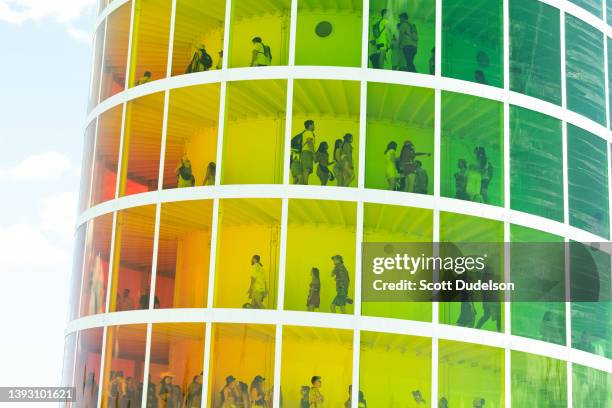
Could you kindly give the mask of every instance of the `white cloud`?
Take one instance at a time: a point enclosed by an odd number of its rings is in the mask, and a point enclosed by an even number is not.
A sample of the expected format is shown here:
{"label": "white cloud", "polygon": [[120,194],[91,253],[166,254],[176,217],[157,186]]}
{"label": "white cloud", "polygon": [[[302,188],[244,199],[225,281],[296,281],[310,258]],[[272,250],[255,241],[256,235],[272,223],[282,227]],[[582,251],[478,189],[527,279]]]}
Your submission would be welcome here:
{"label": "white cloud", "polygon": [[74,192],[65,192],[52,196],[48,197],[42,200],[42,206],[39,213],[40,221],[40,227],[42,231],[56,234],[60,237],[66,240],[70,240],[73,236],[76,217],[76,211],[78,194]]}
{"label": "white cloud", "polygon": [[69,264],[70,256],[70,251],[57,245],[50,240],[37,228],[29,223],[19,223],[11,225],[5,226],[0,226],[0,262],[4,271],[11,271],[18,270],[29,273],[31,268],[36,269],[64,264]]}
{"label": "white cloud", "polygon": [[70,159],[65,155],[59,152],[49,151],[27,157],[17,164],[11,167],[0,168],[0,181],[14,181],[18,182],[29,181],[42,181],[58,179],[73,168]]}
{"label": "white cloud", "polygon": [[0,21],[3,21],[15,24],[21,24],[28,21],[38,21],[45,18],[53,18],[62,23],[76,20],[80,18],[85,11],[96,4],[96,0],[0,0]]}
{"label": "white cloud", "polygon": [[69,35],[81,43],[90,45],[92,42],[92,38],[91,34],[83,30],[72,27],[68,26],[70,27],[67,27],[67,31]]}

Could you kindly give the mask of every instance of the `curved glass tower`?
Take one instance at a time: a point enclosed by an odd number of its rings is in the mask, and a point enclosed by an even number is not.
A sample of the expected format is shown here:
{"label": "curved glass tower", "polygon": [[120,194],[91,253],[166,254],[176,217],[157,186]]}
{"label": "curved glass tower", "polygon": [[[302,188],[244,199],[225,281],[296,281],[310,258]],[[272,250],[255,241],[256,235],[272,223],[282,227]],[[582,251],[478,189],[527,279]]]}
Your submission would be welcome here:
{"label": "curved glass tower", "polygon": [[[612,3],[593,0],[101,0],[95,33],[92,75],[62,383],[77,387],[77,407],[366,407],[482,407],[612,407],[612,276],[609,256],[594,256],[592,242],[610,242],[610,88]],[[362,290],[362,245],[374,242],[570,243],[559,268],[546,268],[568,301],[499,302],[493,307],[476,299],[461,303],[369,301]],[[571,267],[574,246],[597,260],[588,279]],[[517,257],[503,251],[497,273],[508,276]],[[532,254],[538,268],[553,262],[544,253]],[[596,294],[588,303],[568,296],[579,291]]]}

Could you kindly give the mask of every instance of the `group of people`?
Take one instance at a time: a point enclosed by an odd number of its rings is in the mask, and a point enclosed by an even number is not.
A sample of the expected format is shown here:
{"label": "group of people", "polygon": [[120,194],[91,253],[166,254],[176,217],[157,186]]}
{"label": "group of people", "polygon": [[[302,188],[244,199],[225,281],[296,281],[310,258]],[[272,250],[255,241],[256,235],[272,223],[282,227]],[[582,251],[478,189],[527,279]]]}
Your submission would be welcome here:
{"label": "group of people", "polygon": [[[178,188],[187,187],[192,187],[196,185],[196,180],[193,171],[191,163],[186,154],[183,154],[175,171]],[[209,162],[206,168],[206,173],[202,185],[205,186],[211,186],[215,184],[216,170],[216,166],[215,162]]]}
{"label": "group of people", "polygon": [[[313,376],[311,379],[311,385],[302,386],[300,392],[301,392],[300,407],[298,408],[321,408],[325,406],[325,398],[321,391],[322,385],[322,380],[321,376]],[[363,391],[359,390],[358,395],[358,408],[367,408],[367,403]],[[345,408],[352,408],[352,385],[350,385],[348,389],[348,398],[344,404]]]}
{"label": "group of people", "polygon": [[[124,288],[121,294],[117,294],[116,302],[115,311],[127,311],[135,309],[133,300],[131,294],[131,290],[128,288]],[[138,309],[149,309],[150,295],[148,289],[139,297]],[[160,306],[159,298],[156,295],[154,298],[154,308],[159,308]]]}
{"label": "group of people", "polygon": [[[384,69],[390,67],[394,70],[399,70],[409,72],[418,72],[414,62],[418,50],[419,40],[419,34],[416,26],[410,19],[410,15],[406,12],[399,13],[399,21],[394,28],[390,22],[388,9],[381,9],[380,16],[372,26],[372,37],[370,41],[370,47],[369,58],[371,63],[374,68]],[[435,66],[435,48],[433,48],[429,59],[428,74],[434,74]]]}
{"label": "group of people", "polygon": [[317,165],[316,173],[323,187],[330,181],[336,180],[337,186],[349,186],[355,178],[355,172],[353,158],[353,135],[348,133],[335,141],[332,160],[330,162],[329,144],[324,141],[320,142],[317,147],[315,132],[315,122],[309,119],[304,122],[304,130],[291,139],[291,147],[290,170],[294,184],[308,185],[310,176],[314,171],[315,164]]}
{"label": "group of people", "polygon": [[392,191],[402,191],[423,194],[428,194],[428,187],[429,181],[427,171],[424,169],[421,161],[415,158],[419,156],[431,156],[431,153],[417,152],[412,141],[406,140],[403,144],[399,155],[397,154],[398,146],[395,141],[390,142],[387,146],[384,153],[386,166],[385,169],[385,176],[388,183],[388,189]]}
{"label": "group of people", "polygon": [[[212,56],[208,53],[204,44],[202,43],[197,45],[193,55],[186,69],[185,73],[190,73],[208,71],[212,69],[213,65],[213,60]],[[218,58],[216,66],[215,64],[215,69],[222,69],[223,54],[223,50],[218,52]]]}
{"label": "group of people", "polygon": [[220,391],[220,401],[219,408],[241,408],[262,407],[266,408],[272,406],[272,395],[271,390],[265,391],[265,378],[260,375],[256,375],[251,382],[250,387],[246,383],[237,379],[232,375],[226,376],[226,383]]}
{"label": "group of people", "polygon": [[458,171],[454,173],[455,185],[455,198],[470,201],[482,203],[489,203],[488,187],[493,175],[493,167],[487,156],[485,148],[481,146],[477,146],[474,150],[473,160],[468,165],[468,161],[464,159],[458,159]]}
{"label": "group of people", "polygon": [[[336,313],[336,307],[339,307],[341,313],[346,313],[346,304],[352,304],[353,300],[349,297],[348,292],[350,281],[349,272],[345,266],[341,255],[335,255],[331,258],[334,265],[331,274],[336,284],[336,294],[330,306],[331,313]],[[309,285],[309,289],[306,303],[307,311],[313,311],[320,307],[320,303],[321,283],[318,268],[314,267],[311,270],[311,281]]]}

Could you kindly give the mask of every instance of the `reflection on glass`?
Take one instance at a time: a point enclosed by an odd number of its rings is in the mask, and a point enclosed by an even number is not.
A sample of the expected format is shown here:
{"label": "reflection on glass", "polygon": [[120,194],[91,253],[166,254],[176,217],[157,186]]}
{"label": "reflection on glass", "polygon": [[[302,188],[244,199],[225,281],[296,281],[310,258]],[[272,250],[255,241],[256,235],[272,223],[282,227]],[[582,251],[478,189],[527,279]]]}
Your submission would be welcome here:
{"label": "reflection on glass", "polygon": [[563,156],[561,138],[561,121],[537,112],[514,106],[510,106],[510,171],[511,205],[513,209],[545,217],[556,221],[563,222]]}
{"label": "reflection on glass", "polygon": [[[304,327],[284,326],[282,344],[281,383],[281,407],[289,408],[306,406],[315,407],[325,406],[332,407],[343,407],[349,397],[349,388],[351,384],[352,376],[353,332],[348,330]],[[310,405],[301,405],[308,401]]]}
{"label": "reflection on glass", "polygon": [[225,13],[225,0],[208,0],[204,2],[200,0],[178,0],[176,4],[176,11],[174,33],[174,39],[172,59],[172,76],[187,73],[198,72],[221,68],[223,57],[223,36]]}
{"label": "reflection on glass", "polygon": [[125,81],[127,69],[127,60],[131,13],[132,9],[132,3],[131,0],[110,14],[107,20],[106,35],[104,50],[104,61],[102,67],[102,81],[100,93],[100,102],[117,93],[125,89]]}
{"label": "reflection on glass", "polygon": [[467,2],[460,0],[442,0],[442,75],[453,78],[499,87],[503,87],[503,67],[502,0],[478,0]]}
{"label": "reflection on glass", "polygon": [[144,372],[146,337],[147,329],[145,323],[135,325],[109,326],[107,330],[105,359],[101,406],[103,408],[132,407],[141,407]]}
{"label": "reflection on glass", "polygon": [[97,120],[93,120],[87,127],[85,131],[83,147],[83,152],[81,170],[81,176],[78,208],[79,212],[89,208],[92,177],[92,170],[95,141],[95,136]]}
{"label": "reflection on glass", "polygon": [[88,112],[98,103],[100,96],[100,87],[102,66],[102,61],[105,37],[105,25],[103,22],[96,31],[94,38],[94,57],[92,65],[92,73],[91,84],[88,107]]}
{"label": "reflection on glass", "polygon": [[434,137],[434,91],[430,89],[407,86],[376,83],[368,83],[367,111],[365,187],[370,188],[411,192],[423,194],[433,194],[434,167],[433,163]]}
{"label": "reflection on glass", "polygon": [[[120,105],[106,111],[98,117],[98,126],[93,157],[94,162],[92,172],[90,205],[93,206],[114,198],[116,193],[118,165],[119,161],[119,147],[120,143],[123,106]],[[84,203],[84,207],[90,207]]]}
{"label": "reflection on glass", "polygon": [[[400,206],[364,203],[363,242],[433,242],[433,210]],[[432,303],[420,302],[362,302],[362,315],[423,321],[431,321]]]}
{"label": "reflection on glass", "polygon": [[214,324],[211,349],[210,376],[210,385],[208,399],[208,407],[271,407],[273,399],[275,332],[274,326],[268,325],[242,324]]}
{"label": "reflection on glass", "polygon": [[[556,283],[550,290],[564,290],[565,282],[565,269],[564,254],[554,250],[553,246],[544,246],[537,243],[562,243],[564,238],[536,230],[516,225],[510,225],[511,242],[534,243],[534,251],[525,250],[511,253],[511,280],[515,282],[532,279],[536,277]],[[512,334],[562,345],[566,345],[565,302],[531,302],[519,301],[511,303],[511,326]],[[536,293],[543,293],[538,288]],[[536,249],[541,248],[541,253]],[[559,288],[560,284],[564,288]],[[530,287],[526,285],[522,287]]]}
{"label": "reflection on glass", "polygon": [[136,99],[127,103],[126,111],[125,128],[123,139],[123,150],[119,191],[119,196],[123,196],[156,190],[158,185],[164,102],[164,93],[160,92]]}
{"label": "reflection on glass", "polygon": [[113,219],[113,214],[109,213],[95,218],[89,221],[87,225],[87,233],[85,241],[85,251],[83,261],[83,272],[80,305],[80,312],[79,316],[82,317],[105,312],[106,308],[106,297],[108,281],[108,276],[111,248],[111,242]]}
{"label": "reflection on glass", "polygon": [[220,88],[219,84],[206,84],[175,89],[170,91],[163,179],[163,188],[188,187],[215,184],[218,129],[218,116]]}
{"label": "reflection on glass", "polygon": [[61,384],[66,387],[70,386],[73,382],[74,376],[74,365],[75,359],[76,345],[77,333],[73,332],[65,336],[64,343],[64,350],[62,366],[62,375]]}
{"label": "reflection on glass", "polygon": [[229,308],[260,308],[272,309],[276,307],[277,278],[278,272],[281,199],[222,199],[219,208],[219,222],[216,258],[215,289],[214,307]]}
{"label": "reflection on glass", "polygon": [[279,65],[287,65],[288,58],[291,0],[279,0],[272,2],[239,1],[232,4],[230,35],[229,68]]}
{"label": "reflection on glass", "polygon": [[356,226],[356,204],[352,202],[325,200],[302,200],[292,199],[289,203],[289,212],[287,238],[285,309],[291,310],[353,313],[353,298],[355,270],[356,242],[355,230]]}
{"label": "reflection on glass", "polygon": [[570,2],[575,4],[581,7],[592,14],[601,19],[603,16],[603,11],[602,0],[569,0]]}
{"label": "reflection on glass", "polygon": [[389,69],[434,75],[435,71],[435,1],[429,0],[371,0],[370,4],[369,23],[368,66],[372,68]]}
{"label": "reflection on glass", "polygon": [[567,151],[569,210],[569,221],[571,225],[588,231],[594,234],[607,238],[609,234],[608,174],[607,169],[608,164],[607,145],[605,140],[580,128],[567,124]]}
{"label": "reflection on glass", "polygon": [[440,407],[470,407],[479,408],[504,406],[504,349],[460,342],[439,340],[439,351],[438,398]]}
{"label": "reflection on glass", "polygon": [[[421,407],[430,406],[431,396],[431,339],[420,337],[362,331],[360,339],[361,344],[360,365],[360,404],[368,403],[373,407]],[[368,405],[357,405],[362,408]]]}
{"label": "reflection on glass", "polygon": [[229,83],[227,87],[225,132],[223,151],[223,160],[221,180],[222,184],[277,184],[282,183],[283,162],[283,153],[285,132],[286,88],[287,84],[285,80],[259,80],[257,81],[241,81]]}
{"label": "reflection on glass", "polygon": [[573,381],[572,391],[573,397],[573,405],[577,407],[601,407],[612,406],[612,394],[610,391],[612,388],[612,374],[577,364],[572,364]]}
{"label": "reflection on glass", "polygon": [[170,32],[170,22],[172,11],[172,0],[136,0],[132,26],[132,48],[130,56],[130,74],[129,87],[140,85],[158,79],[166,77],[168,52],[168,44]]}
{"label": "reflection on glass", "polygon": [[441,153],[442,157],[441,174],[441,196],[501,206],[504,202],[503,188],[503,103],[472,96],[448,92],[442,92]]}
{"label": "reflection on glass", "polygon": [[74,243],[72,271],[70,280],[69,301],[68,320],[72,320],[78,317],[79,311],[81,288],[83,273],[83,265],[87,224],[83,224],[78,227],[75,236]]}
{"label": "reflection on glass", "polygon": [[294,80],[294,88],[290,169],[292,184],[333,185],[343,187],[357,187],[359,133],[360,85],[355,81],[310,80]]}
{"label": "reflection on glass", "polygon": [[567,104],[568,109],[585,116],[600,124],[605,125],[606,121],[605,102],[604,46],[602,33],[585,22],[567,13],[565,18],[566,40],[566,70]]}
{"label": "reflection on glass", "polygon": [[205,325],[201,323],[158,323],[152,325],[151,344],[147,398],[147,407],[171,407],[200,408],[202,404],[204,337]]}
{"label": "reflection on glass", "polygon": [[75,393],[76,401],[72,406],[81,408],[89,408],[97,406],[99,389],[103,333],[104,329],[100,327],[84,330],[79,332],[76,352],[76,361],[74,373],[74,382],[70,385],[76,387]]}
{"label": "reflection on glass", "polygon": [[[110,299],[110,311],[125,311],[149,308],[149,291],[152,266],[153,246],[155,223],[155,205],[148,205],[119,211],[117,215],[113,261],[113,272]],[[154,307],[159,307],[159,299],[154,299]]]}
{"label": "reflection on glass", "polygon": [[510,5],[510,89],[559,105],[561,104],[561,66],[560,43],[560,22],[558,9],[541,2],[536,2],[529,0],[511,0]]}
{"label": "reflection on glass", "polygon": [[515,351],[511,351],[512,387],[512,405],[516,407],[539,407],[562,408],[567,407],[567,385],[566,381],[567,375],[566,363],[563,361],[542,356]]}
{"label": "reflection on glass", "polygon": [[155,307],[168,308],[205,308],[208,290],[208,275],[210,259],[210,250],[212,207],[212,200],[198,200],[166,203],[162,204],[160,221],[157,265],[156,294],[159,304]]}
{"label": "reflection on glass", "polygon": [[296,50],[295,61],[296,65],[343,66],[357,67],[361,65],[362,14],[363,6],[361,0],[356,0],[348,2],[326,3],[310,0],[303,0],[298,2],[297,26],[296,31]]}

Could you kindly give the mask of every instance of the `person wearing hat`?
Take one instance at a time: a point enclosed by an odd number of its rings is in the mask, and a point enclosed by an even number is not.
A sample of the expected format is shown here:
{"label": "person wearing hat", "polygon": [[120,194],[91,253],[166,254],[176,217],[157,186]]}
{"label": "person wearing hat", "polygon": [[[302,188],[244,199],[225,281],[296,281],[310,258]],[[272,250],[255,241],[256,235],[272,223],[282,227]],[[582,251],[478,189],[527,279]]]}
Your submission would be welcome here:
{"label": "person wearing hat", "polygon": [[244,406],[242,394],[239,386],[238,382],[234,376],[230,375],[226,377],[226,384],[221,391],[221,399],[222,403],[221,408],[236,408]]}
{"label": "person wearing hat", "polygon": [[268,405],[266,399],[266,395],[264,389],[264,384],[265,378],[260,375],[256,375],[251,383],[249,392],[250,396],[251,407],[267,407]]}
{"label": "person wearing hat", "polygon": [[330,307],[332,313],[336,313],[336,305],[340,308],[341,313],[346,313],[345,306],[348,302],[351,305],[352,301],[348,296],[348,289],[350,281],[349,274],[343,262],[343,259],[341,255],[336,255],[331,258],[334,264],[334,268],[331,273],[332,278],[334,278],[336,282],[336,291],[337,293]]}

